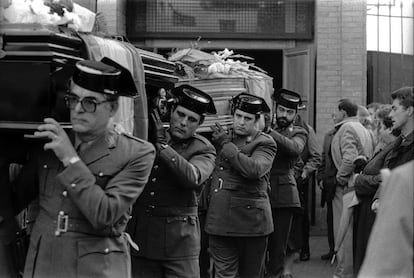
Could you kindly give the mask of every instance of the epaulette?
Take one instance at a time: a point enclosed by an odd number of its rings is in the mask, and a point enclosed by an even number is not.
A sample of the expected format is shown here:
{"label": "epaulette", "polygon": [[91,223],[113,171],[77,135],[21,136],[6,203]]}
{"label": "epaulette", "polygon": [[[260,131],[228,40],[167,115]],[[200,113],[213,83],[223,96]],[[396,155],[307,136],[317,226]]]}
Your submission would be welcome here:
{"label": "epaulette", "polygon": [[273,137],[270,135],[264,132],[261,132],[260,134],[268,138],[268,139],[272,139],[273,141]]}
{"label": "epaulette", "polygon": [[132,139],[136,141],[141,143],[145,143],[146,141],[142,139],[129,134],[122,132],[124,133],[120,133],[120,135],[122,135],[130,139]]}
{"label": "epaulette", "polygon": [[206,138],[205,137],[198,134],[194,134],[193,137],[193,138],[197,139],[201,141],[205,144],[208,145],[212,145],[210,141]]}

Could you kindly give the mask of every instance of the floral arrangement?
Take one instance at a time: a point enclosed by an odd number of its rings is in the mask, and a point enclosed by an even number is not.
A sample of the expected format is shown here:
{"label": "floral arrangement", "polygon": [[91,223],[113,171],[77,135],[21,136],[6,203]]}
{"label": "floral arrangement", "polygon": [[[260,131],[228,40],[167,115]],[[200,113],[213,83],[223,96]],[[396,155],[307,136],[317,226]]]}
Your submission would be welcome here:
{"label": "floral arrangement", "polygon": [[177,74],[185,78],[213,78],[218,77],[241,76],[248,77],[246,76],[262,75],[267,73],[260,68],[254,65],[253,61],[254,59],[250,57],[238,54],[234,54],[234,51],[226,48],[222,51],[209,53],[193,48],[187,48],[185,49],[177,50],[168,57],[168,60],[174,62],[179,66]]}
{"label": "floral arrangement", "polygon": [[7,2],[3,2],[0,6],[0,23],[31,23],[47,25],[65,25],[77,31],[91,32],[95,22],[95,14],[87,9],[75,3],[71,0],[10,0]]}

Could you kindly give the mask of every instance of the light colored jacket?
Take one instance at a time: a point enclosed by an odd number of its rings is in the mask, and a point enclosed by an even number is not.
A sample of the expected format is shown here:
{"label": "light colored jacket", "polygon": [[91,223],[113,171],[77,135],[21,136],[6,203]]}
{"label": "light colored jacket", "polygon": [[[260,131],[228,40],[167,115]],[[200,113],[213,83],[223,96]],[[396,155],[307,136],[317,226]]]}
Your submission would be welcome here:
{"label": "light colored jacket", "polygon": [[413,171],[414,163],[412,159],[411,161],[392,170],[390,175],[384,179],[381,192],[381,200],[378,211],[377,216],[369,241],[364,262],[358,277],[360,278],[381,277],[413,277],[413,199]]}
{"label": "light colored jacket", "polygon": [[332,141],[331,149],[333,162],[338,170],[336,177],[338,183],[342,186],[347,186],[353,171],[353,160],[359,155],[364,155],[369,159],[373,156],[374,145],[369,131],[358,121],[357,117],[350,117],[335,125],[339,128]]}

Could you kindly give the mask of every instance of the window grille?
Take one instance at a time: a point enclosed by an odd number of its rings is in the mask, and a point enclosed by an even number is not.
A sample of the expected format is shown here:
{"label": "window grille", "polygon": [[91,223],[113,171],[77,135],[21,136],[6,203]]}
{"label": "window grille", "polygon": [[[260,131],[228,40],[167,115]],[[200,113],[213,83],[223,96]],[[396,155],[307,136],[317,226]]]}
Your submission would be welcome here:
{"label": "window grille", "polygon": [[127,12],[128,28],[128,38],[158,38],[181,37],[223,38],[230,39],[234,38],[253,39],[313,39],[313,33],[315,0],[309,0],[191,0],[129,0]]}

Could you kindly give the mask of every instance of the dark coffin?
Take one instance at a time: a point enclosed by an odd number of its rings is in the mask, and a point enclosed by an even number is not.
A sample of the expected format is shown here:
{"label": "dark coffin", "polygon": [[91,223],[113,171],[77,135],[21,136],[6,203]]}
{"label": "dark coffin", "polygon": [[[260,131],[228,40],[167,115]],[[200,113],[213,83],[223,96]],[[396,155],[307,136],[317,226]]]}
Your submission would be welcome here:
{"label": "dark coffin", "polygon": [[78,61],[83,59],[82,50],[83,42],[76,34],[69,30],[53,26],[27,25],[21,24],[17,25],[4,25],[0,27],[0,44],[1,48],[0,63],[0,131],[19,130],[32,130],[46,117],[53,117],[63,124],[69,124],[68,110],[64,107],[63,96],[66,92],[68,82],[73,70],[73,65]]}

